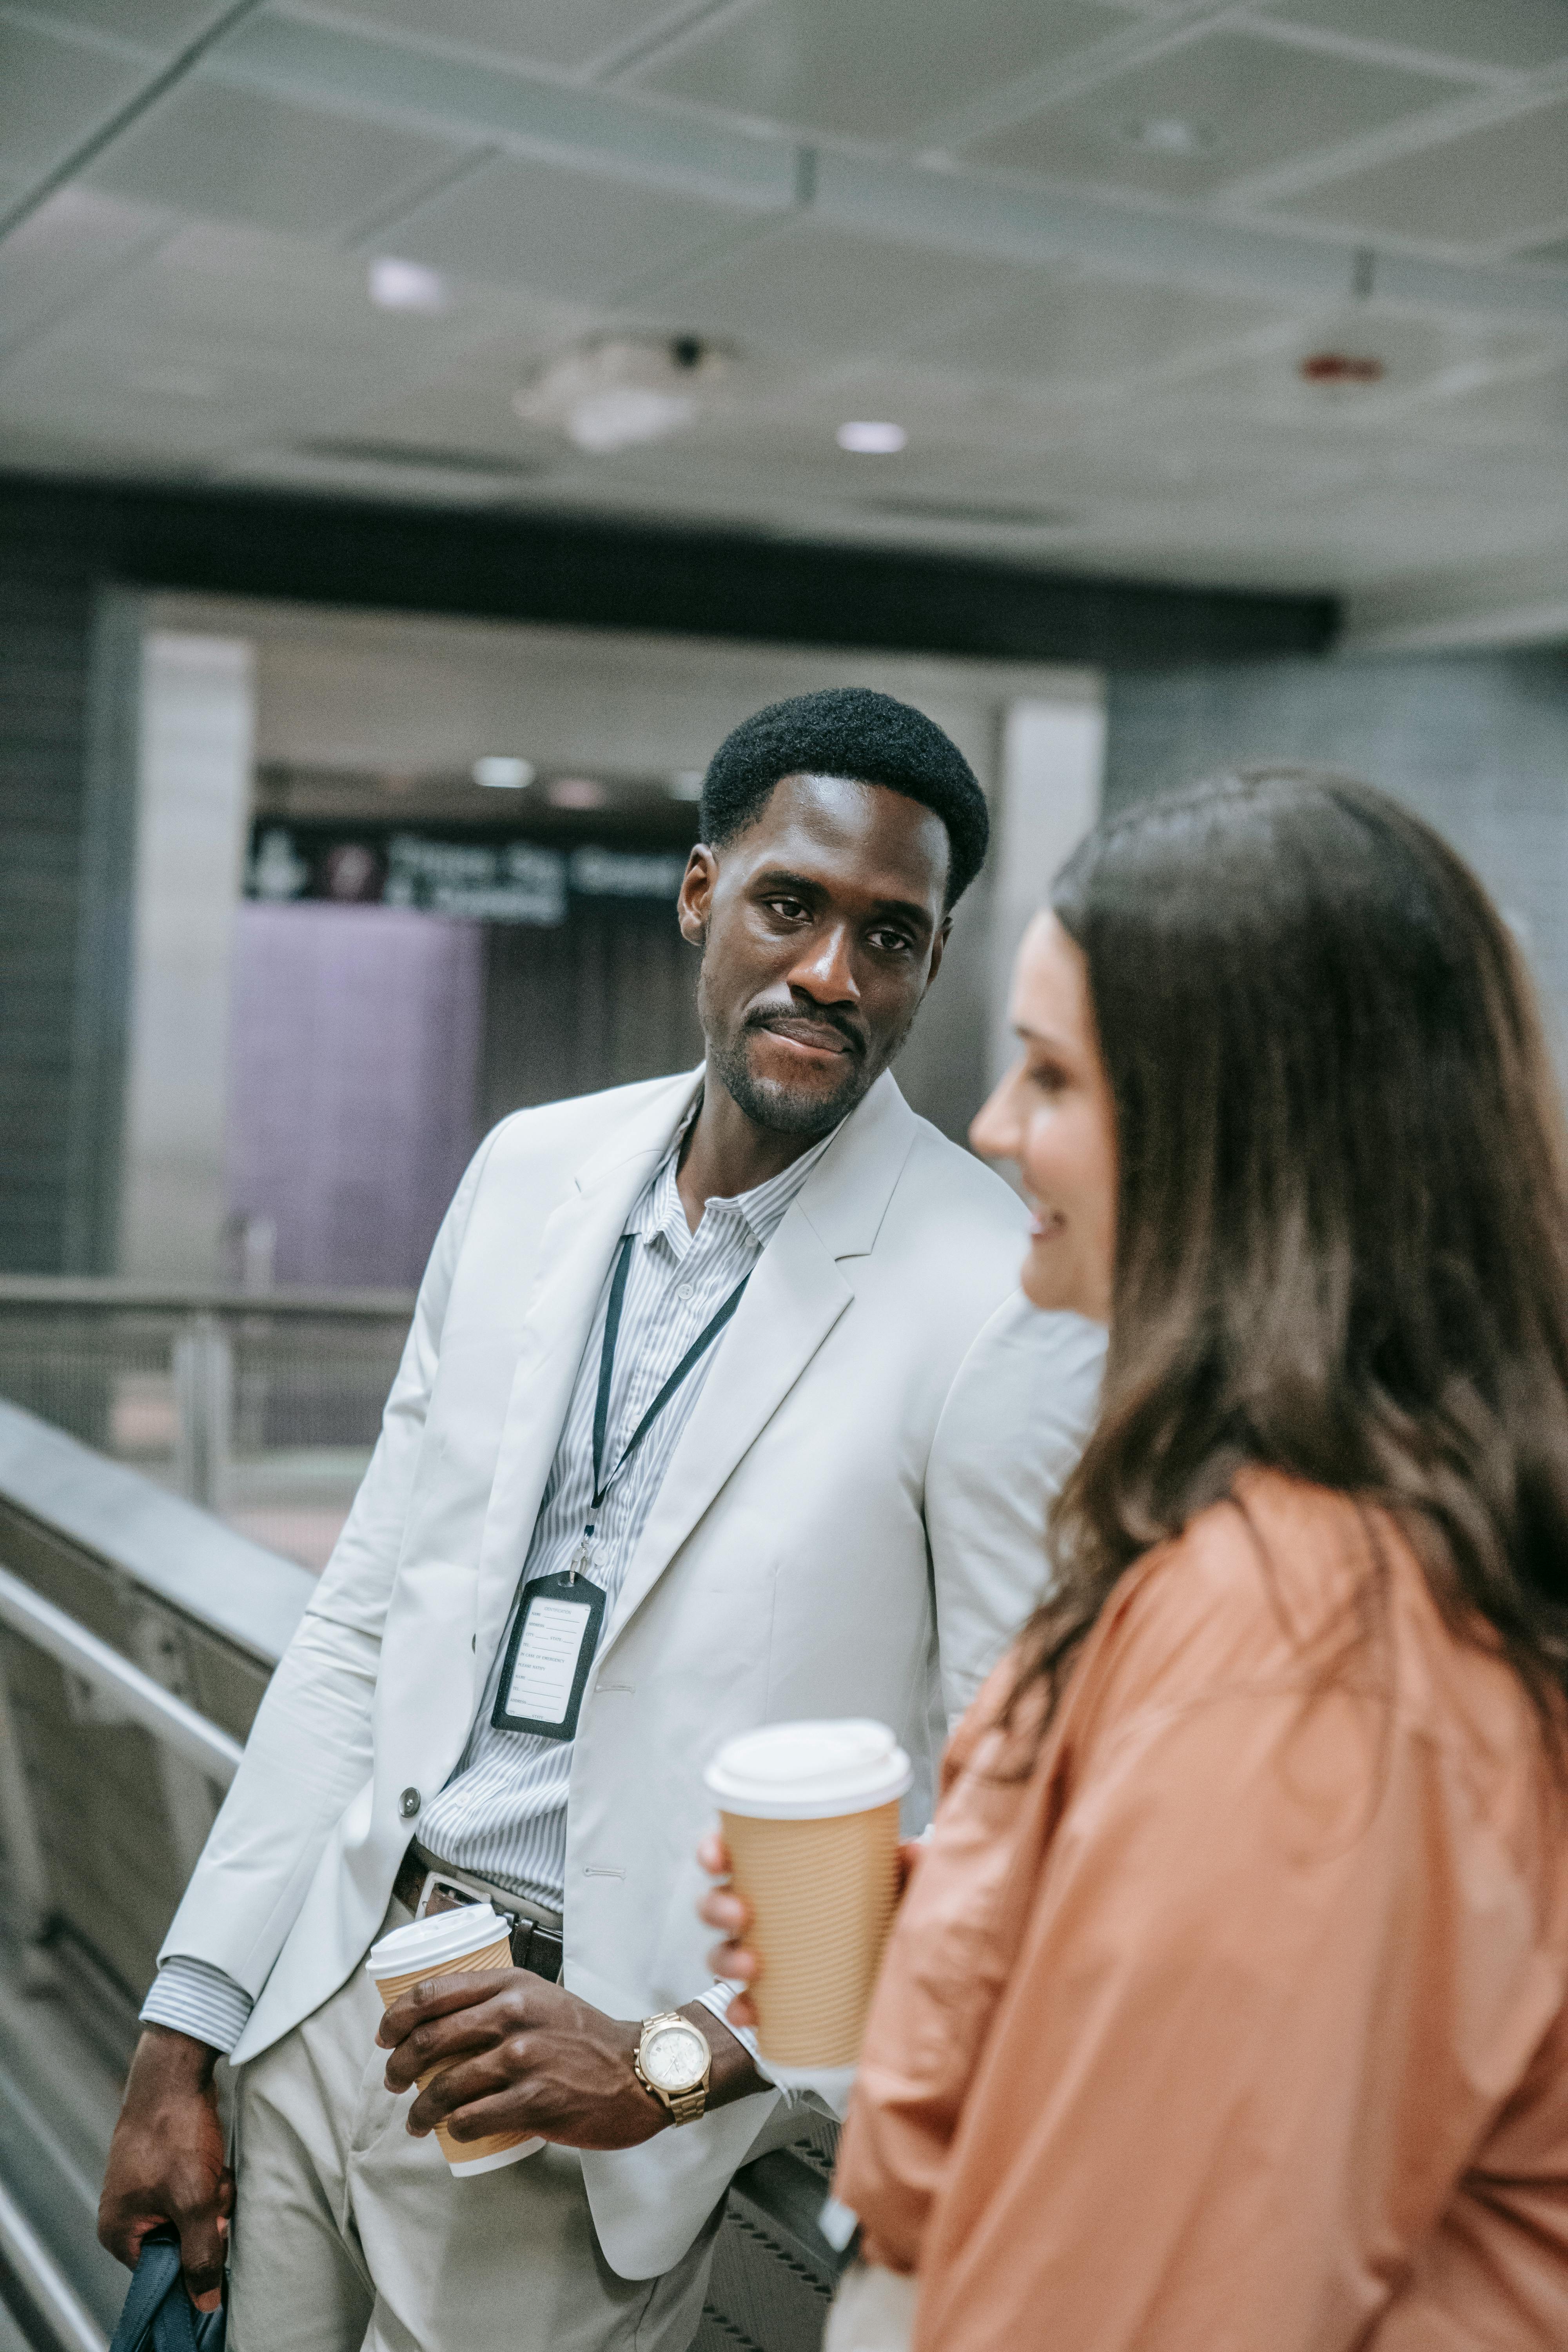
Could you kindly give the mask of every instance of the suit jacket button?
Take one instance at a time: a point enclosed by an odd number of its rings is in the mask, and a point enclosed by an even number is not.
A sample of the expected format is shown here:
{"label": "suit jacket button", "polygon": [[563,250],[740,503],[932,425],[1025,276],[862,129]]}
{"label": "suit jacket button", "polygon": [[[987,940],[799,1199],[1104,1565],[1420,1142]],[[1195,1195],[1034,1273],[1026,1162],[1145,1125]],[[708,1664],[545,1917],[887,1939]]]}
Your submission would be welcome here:
{"label": "suit jacket button", "polygon": [[404,1790],[399,1800],[399,1809],[402,1819],[412,1820],[419,1813],[421,1803],[421,1795],[416,1788],[410,1787]]}

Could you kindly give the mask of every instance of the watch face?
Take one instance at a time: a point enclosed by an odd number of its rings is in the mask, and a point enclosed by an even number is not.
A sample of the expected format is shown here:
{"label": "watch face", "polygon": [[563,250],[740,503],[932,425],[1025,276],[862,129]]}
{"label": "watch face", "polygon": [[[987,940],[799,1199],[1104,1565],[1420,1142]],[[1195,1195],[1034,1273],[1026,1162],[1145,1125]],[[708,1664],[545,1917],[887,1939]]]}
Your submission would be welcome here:
{"label": "watch face", "polygon": [[677,2093],[696,2087],[700,2083],[710,2056],[701,2034],[689,2025],[662,2027],[644,2047],[641,2063],[651,2081],[667,2092]]}

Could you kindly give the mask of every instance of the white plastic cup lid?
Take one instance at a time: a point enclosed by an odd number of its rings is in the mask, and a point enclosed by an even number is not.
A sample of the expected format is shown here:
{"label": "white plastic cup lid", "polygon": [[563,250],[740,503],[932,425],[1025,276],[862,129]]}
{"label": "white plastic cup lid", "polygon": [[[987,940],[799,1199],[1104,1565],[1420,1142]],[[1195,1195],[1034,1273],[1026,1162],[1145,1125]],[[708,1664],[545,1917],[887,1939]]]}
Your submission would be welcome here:
{"label": "white plastic cup lid", "polygon": [[786,1820],[826,1818],[870,1810],[902,1796],[911,1783],[911,1767],[892,1729],[872,1719],[781,1722],[741,1735],[721,1746],[705,1773],[705,1784],[721,1810],[747,1817]]}
{"label": "white plastic cup lid", "polygon": [[373,1946],[364,1965],[366,1972],[375,1979],[409,1974],[420,1969],[481,1951],[508,1937],[507,1925],[489,1903],[468,1905],[434,1914],[390,1932]]}

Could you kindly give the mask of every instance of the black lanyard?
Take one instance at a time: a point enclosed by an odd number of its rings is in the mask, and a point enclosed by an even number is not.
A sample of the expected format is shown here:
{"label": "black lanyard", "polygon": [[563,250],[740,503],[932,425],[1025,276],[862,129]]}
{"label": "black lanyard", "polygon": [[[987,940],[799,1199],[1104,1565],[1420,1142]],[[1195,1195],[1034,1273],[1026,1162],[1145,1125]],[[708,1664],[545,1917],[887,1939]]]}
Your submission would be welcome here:
{"label": "black lanyard", "polygon": [[616,1352],[635,1235],[628,1234],[622,1238],[611,1286],[603,1338],[593,1433],[593,1493],[590,1516],[569,1572],[574,1578],[587,1563],[597,1515],[609,1492],[658,1417],[735,1313],[749,1279],[749,1274],[741,1280],[692,1343],[653,1399],[616,1462],[606,1475],[603,1466]]}

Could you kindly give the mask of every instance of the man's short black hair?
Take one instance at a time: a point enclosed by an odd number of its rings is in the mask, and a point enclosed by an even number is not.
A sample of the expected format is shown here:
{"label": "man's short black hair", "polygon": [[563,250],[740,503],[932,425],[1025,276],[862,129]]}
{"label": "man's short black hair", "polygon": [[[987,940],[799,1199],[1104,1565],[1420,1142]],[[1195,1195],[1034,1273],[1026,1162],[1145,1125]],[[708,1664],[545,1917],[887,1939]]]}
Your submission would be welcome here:
{"label": "man's short black hair", "polygon": [[741,723],[721,744],[707,771],[700,799],[700,836],[715,848],[737,836],[760,816],[777,782],[794,774],[828,775],[888,787],[926,806],[942,819],[949,835],[950,853],[945,904],[951,909],[983,865],[990,834],[985,798],[969,764],[949,737],[921,711],[879,692],[853,687],[825,688],[768,706]]}

